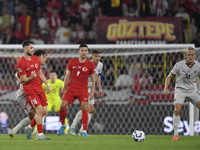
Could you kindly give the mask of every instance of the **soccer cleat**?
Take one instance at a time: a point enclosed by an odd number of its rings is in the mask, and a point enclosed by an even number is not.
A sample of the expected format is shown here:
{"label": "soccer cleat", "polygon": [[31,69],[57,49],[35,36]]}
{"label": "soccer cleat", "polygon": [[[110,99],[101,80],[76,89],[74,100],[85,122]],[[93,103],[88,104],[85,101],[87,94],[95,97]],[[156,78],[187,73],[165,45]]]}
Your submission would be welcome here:
{"label": "soccer cleat", "polygon": [[14,133],[13,128],[12,130],[8,130],[8,132],[7,132],[11,139],[12,138],[14,137],[13,131]]}
{"label": "soccer cleat", "polygon": [[82,133],[82,137],[88,137],[87,133],[83,132]]}
{"label": "soccer cleat", "polygon": [[34,139],[35,140],[39,140],[38,135],[37,133]]}
{"label": "soccer cleat", "polygon": [[38,140],[51,140],[51,139],[47,137],[43,134],[44,135],[40,135],[42,136],[37,135]]}
{"label": "soccer cleat", "polygon": [[174,141],[178,140],[178,135],[175,135],[172,140],[176,140]]}
{"label": "soccer cleat", "polygon": [[66,127],[66,125],[62,125],[60,129],[58,130],[57,134],[58,136],[62,135]]}
{"label": "soccer cleat", "polygon": [[27,125],[25,128],[25,130],[27,134],[27,139],[30,140],[32,139],[31,134],[32,131],[31,130]]}
{"label": "soccer cleat", "polygon": [[79,136],[82,136],[82,132],[80,130],[78,133]]}
{"label": "soccer cleat", "polygon": [[74,135],[76,135],[75,132],[75,128],[70,128],[68,132],[72,135],[76,136]]}

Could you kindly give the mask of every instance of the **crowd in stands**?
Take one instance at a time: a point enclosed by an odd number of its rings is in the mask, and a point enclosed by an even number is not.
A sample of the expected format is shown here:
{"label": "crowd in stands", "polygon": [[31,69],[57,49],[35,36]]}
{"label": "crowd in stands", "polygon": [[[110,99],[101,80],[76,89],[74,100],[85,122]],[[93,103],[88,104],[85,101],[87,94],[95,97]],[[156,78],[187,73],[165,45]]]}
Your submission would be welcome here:
{"label": "crowd in stands", "polygon": [[[189,28],[190,32],[190,42],[195,43],[196,47],[200,47],[200,0],[0,0],[0,42],[4,44],[20,44],[25,39],[31,39],[37,44],[78,44],[82,43],[91,44],[96,44],[97,42],[98,30],[97,32],[98,17],[182,17],[184,18],[188,16],[189,20],[183,20],[183,26],[185,30]],[[186,32],[184,35],[184,42],[188,44],[188,36]],[[190,21],[190,26],[188,27],[188,21]]]}

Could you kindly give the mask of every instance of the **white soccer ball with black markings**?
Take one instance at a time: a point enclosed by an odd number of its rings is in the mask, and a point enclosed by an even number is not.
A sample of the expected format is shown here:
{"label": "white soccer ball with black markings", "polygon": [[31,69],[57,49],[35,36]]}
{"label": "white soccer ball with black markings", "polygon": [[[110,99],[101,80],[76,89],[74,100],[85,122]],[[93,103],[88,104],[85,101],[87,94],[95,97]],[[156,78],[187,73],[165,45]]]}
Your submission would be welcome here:
{"label": "white soccer ball with black markings", "polygon": [[141,130],[136,130],[132,133],[132,137],[135,142],[143,142],[145,139],[145,133]]}

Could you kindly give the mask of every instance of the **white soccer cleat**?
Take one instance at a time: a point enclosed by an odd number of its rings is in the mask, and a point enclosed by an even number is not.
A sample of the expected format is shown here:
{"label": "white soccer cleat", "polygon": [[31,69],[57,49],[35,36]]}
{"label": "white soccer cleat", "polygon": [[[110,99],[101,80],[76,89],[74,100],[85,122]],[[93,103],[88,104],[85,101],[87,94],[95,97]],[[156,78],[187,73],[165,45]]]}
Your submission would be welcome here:
{"label": "white soccer cleat", "polygon": [[8,132],[7,132],[11,139],[12,138],[14,137],[14,132],[13,134],[14,130],[13,129],[12,130],[8,130]]}

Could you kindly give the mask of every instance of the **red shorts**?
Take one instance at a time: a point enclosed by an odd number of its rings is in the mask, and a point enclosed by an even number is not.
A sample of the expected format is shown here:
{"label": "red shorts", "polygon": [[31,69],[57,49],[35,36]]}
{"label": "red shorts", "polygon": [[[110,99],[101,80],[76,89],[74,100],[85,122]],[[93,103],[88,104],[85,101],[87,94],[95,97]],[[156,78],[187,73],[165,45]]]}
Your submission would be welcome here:
{"label": "red shorts", "polygon": [[31,107],[31,108],[35,109],[34,108],[40,105],[45,106],[49,105],[48,104],[46,96],[44,92],[40,93],[35,94],[37,93],[34,94],[30,94],[26,95],[26,98]]}
{"label": "red shorts", "polygon": [[65,100],[72,104],[73,104],[76,99],[77,98],[78,98],[80,105],[82,101],[83,102],[88,102],[88,91],[82,91],[78,92],[76,91],[72,91],[68,89],[64,96],[63,95],[62,100]]}

